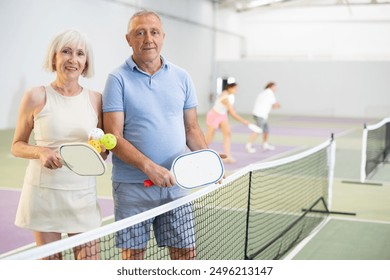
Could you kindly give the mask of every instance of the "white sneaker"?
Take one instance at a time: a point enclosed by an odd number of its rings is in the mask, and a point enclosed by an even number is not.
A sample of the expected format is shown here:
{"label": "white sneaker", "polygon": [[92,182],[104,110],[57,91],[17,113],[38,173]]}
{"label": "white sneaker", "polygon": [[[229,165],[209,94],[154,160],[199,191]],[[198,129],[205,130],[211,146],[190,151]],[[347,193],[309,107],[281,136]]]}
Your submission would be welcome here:
{"label": "white sneaker", "polygon": [[263,150],[275,150],[275,146],[273,146],[267,143],[264,143],[263,146]]}
{"label": "white sneaker", "polygon": [[246,151],[249,153],[255,153],[256,151],[256,149],[252,147],[252,144],[251,143],[247,143],[245,147]]}

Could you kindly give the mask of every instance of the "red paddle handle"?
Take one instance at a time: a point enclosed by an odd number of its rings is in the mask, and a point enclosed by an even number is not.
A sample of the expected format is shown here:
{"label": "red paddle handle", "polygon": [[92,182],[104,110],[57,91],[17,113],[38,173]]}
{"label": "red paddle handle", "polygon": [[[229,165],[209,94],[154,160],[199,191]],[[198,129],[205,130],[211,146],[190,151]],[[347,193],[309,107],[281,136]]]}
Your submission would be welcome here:
{"label": "red paddle handle", "polygon": [[144,183],[144,187],[150,187],[154,185],[154,183],[150,180],[145,180]]}

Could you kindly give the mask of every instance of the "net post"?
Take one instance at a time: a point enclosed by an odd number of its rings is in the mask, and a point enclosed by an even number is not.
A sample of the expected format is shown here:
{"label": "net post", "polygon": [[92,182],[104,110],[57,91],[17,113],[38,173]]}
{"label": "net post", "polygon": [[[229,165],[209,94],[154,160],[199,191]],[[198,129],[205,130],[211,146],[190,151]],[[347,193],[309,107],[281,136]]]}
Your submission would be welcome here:
{"label": "net post", "polygon": [[334,135],[332,132],[331,137],[330,144],[327,149],[328,149],[328,154],[327,152],[328,160],[327,158],[328,164],[328,195],[327,200],[328,204],[327,206],[330,210],[332,206],[333,189],[334,169],[335,168],[336,152],[336,142],[334,139]]}
{"label": "net post", "polygon": [[372,178],[376,172],[381,166],[382,164],[386,163],[386,158],[390,152],[390,118],[384,118],[383,120],[377,123],[372,125],[368,125],[364,124],[362,144],[361,176],[360,180],[362,184],[367,180]]}
{"label": "net post", "polygon": [[250,260],[253,259],[248,256],[248,251],[249,233],[249,225],[250,207],[250,203],[252,184],[252,172],[254,171],[250,171],[249,174],[249,180],[248,185],[249,183],[248,192],[247,208],[246,215],[245,236],[244,258],[244,260]]}
{"label": "net post", "polygon": [[362,147],[361,162],[360,181],[360,183],[364,183],[366,179],[367,176],[366,171],[366,160],[367,154],[366,156],[367,138],[367,132],[368,134],[367,127],[367,123],[364,123],[363,127],[362,142]]}
{"label": "net post", "polygon": [[389,162],[390,148],[390,122],[388,122],[386,123],[385,136],[385,146],[383,154],[384,159],[383,161],[384,163],[388,163]]}

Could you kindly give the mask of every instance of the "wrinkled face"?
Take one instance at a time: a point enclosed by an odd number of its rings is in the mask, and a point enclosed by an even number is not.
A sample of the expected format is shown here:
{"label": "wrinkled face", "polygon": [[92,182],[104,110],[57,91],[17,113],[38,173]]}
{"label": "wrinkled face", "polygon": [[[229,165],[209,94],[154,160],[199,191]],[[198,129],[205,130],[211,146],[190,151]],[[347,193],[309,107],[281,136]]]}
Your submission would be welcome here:
{"label": "wrinkled face", "polygon": [[155,62],[160,61],[160,54],[162,47],[165,34],[163,31],[161,21],[155,16],[151,14],[146,15],[134,18],[130,26],[130,30],[126,37],[129,45],[133,50],[133,58],[135,62],[142,63],[151,63]]}
{"label": "wrinkled face", "polygon": [[84,47],[71,44],[67,44],[60,50],[56,53],[54,58],[55,68],[59,76],[70,78],[78,78],[83,72],[86,67],[87,58],[86,51]]}

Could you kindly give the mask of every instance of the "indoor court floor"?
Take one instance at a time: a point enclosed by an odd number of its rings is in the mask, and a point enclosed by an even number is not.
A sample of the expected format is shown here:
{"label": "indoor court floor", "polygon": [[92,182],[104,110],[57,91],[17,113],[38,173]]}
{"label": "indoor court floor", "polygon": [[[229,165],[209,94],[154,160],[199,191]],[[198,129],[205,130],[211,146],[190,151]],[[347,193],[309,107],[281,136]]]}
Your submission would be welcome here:
{"label": "indoor court floor", "polygon": [[[331,210],[356,214],[354,215],[332,215],[324,227],[314,235],[307,239],[290,253],[288,258],[292,259],[315,260],[390,260],[390,165],[383,166],[367,184],[359,183],[360,174],[362,135],[364,123],[373,124],[381,120],[375,119],[368,119],[273,115],[270,119],[270,144],[277,146],[274,151],[262,151],[259,137],[257,147],[257,152],[249,155],[245,150],[245,144],[251,132],[248,128],[232,120],[232,145],[233,157],[238,161],[233,164],[224,164],[228,175],[252,163],[264,161],[269,161],[295,154],[323,143],[333,135],[336,142],[336,161],[333,186],[332,205]],[[13,130],[2,130],[0,134],[0,208],[1,212],[0,221],[0,255],[24,246],[30,246],[33,242],[32,233],[16,227],[13,223],[14,219],[27,161],[22,159],[15,158],[9,153]],[[113,207],[111,195],[110,171],[98,178],[99,201],[104,217],[110,217],[113,213]],[[222,134],[218,131],[214,140],[210,147],[222,153]],[[205,129],[205,116],[199,116],[199,123]],[[246,117],[251,120],[251,116]]]}

